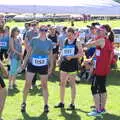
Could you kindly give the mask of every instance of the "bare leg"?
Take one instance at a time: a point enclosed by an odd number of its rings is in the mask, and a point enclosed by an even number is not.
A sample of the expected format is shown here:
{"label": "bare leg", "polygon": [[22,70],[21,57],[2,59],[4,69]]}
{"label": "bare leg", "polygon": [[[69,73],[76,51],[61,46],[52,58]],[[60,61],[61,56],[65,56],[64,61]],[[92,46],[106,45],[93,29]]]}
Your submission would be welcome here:
{"label": "bare leg", "polygon": [[12,77],[13,76],[9,75],[9,87],[7,88],[11,89],[13,85],[12,84]]}
{"label": "bare leg", "polygon": [[54,54],[53,57],[53,68],[52,73],[56,72],[55,71],[56,66],[57,54]]}
{"label": "bare leg", "polygon": [[0,119],[1,119],[4,106],[7,94],[7,92],[6,88],[1,88],[0,86]]}
{"label": "bare leg", "polygon": [[32,78],[33,80],[34,73],[26,72],[26,77],[25,75],[26,79],[25,84],[23,92],[23,103],[26,103],[27,96],[32,83]]}
{"label": "bare leg", "polygon": [[13,85],[17,84],[16,83],[16,75],[14,75],[13,77],[12,75]]}
{"label": "bare leg", "polygon": [[48,75],[41,75],[41,84],[43,91],[44,104],[47,105],[48,103],[48,87],[47,83],[48,79]]}
{"label": "bare leg", "polygon": [[70,79],[71,91],[71,95],[72,101],[71,99],[71,104],[74,104],[76,95],[76,90],[75,79],[75,75],[72,75],[68,78]]}
{"label": "bare leg", "polygon": [[96,105],[96,110],[100,110],[100,96],[101,95],[97,94],[92,97],[94,97],[95,107]]}
{"label": "bare leg", "polygon": [[64,103],[65,89],[67,78],[68,77],[66,72],[61,71],[60,74],[60,81],[61,79],[60,88],[60,99],[61,101],[59,102]]}
{"label": "bare leg", "polygon": [[101,109],[105,109],[106,102],[107,98],[107,93],[102,93],[101,96]]}

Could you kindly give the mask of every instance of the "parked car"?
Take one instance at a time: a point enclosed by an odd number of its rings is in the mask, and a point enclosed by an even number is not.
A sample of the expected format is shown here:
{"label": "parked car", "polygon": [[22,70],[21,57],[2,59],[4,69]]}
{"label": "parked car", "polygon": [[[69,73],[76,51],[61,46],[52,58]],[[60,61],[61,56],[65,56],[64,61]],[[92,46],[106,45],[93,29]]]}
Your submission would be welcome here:
{"label": "parked car", "polygon": [[114,34],[114,42],[116,43],[120,43],[120,28],[113,28],[112,30]]}

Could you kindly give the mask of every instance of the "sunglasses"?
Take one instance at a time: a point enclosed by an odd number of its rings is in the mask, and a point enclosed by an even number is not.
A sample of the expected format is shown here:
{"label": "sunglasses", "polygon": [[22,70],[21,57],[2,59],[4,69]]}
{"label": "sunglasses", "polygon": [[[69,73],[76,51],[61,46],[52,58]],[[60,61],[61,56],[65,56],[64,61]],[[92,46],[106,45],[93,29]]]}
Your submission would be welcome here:
{"label": "sunglasses", "polygon": [[14,31],[20,33],[20,31],[18,30]]}
{"label": "sunglasses", "polygon": [[36,26],[36,24],[32,24],[32,26]]}
{"label": "sunglasses", "polygon": [[48,30],[49,29],[41,28],[38,30],[41,32],[47,32]]}

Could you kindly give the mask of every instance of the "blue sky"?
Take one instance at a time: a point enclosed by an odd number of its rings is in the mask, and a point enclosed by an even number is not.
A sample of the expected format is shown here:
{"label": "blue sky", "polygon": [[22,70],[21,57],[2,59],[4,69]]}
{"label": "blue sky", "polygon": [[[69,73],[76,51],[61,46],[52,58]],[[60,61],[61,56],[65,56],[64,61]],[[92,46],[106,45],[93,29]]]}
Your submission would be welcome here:
{"label": "blue sky", "polygon": [[99,5],[104,6],[106,4],[110,5],[109,4],[113,1],[111,0],[0,0],[0,4],[4,4],[15,5],[32,5],[36,4],[41,5],[48,5],[59,6],[57,5],[61,6],[65,5],[63,6],[76,6],[79,5],[77,6],[84,5],[88,5],[86,6],[93,5]]}

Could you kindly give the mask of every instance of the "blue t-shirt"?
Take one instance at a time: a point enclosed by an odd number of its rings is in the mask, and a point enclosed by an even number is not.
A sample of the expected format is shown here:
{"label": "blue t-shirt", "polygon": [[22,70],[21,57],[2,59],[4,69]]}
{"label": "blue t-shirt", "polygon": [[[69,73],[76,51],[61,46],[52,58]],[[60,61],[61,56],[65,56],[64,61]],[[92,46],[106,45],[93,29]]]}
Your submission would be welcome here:
{"label": "blue t-shirt", "polygon": [[88,49],[87,52],[87,56],[88,58],[93,56],[95,52],[96,48],[97,47],[92,47]]}
{"label": "blue t-shirt", "polygon": [[40,32],[36,29],[37,30],[31,30],[31,29],[27,31],[25,37],[29,38],[28,39],[28,41],[32,40],[33,37],[37,37],[39,33]]}
{"label": "blue t-shirt", "polygon": [[9,45],[9,41],[10,39],[9,35],[5,34],[4,35],[0,37],[0,48],[3,49],[7,50]]}
{"label": "blue t-shirt", "polygon": [[53,48],[52,41],[49,39],[44,40],[44,42],[42,39],[41,41],[39,37],[35,37],[30,41],[30,45],[32,48],[32,53],[29,59],[30,61],[30,63],[33,57],[34,56],[40,58],[41,57],[45,57],[43,56],[48,57],[50,56],[48,56],[50,52],[51,52]]}

